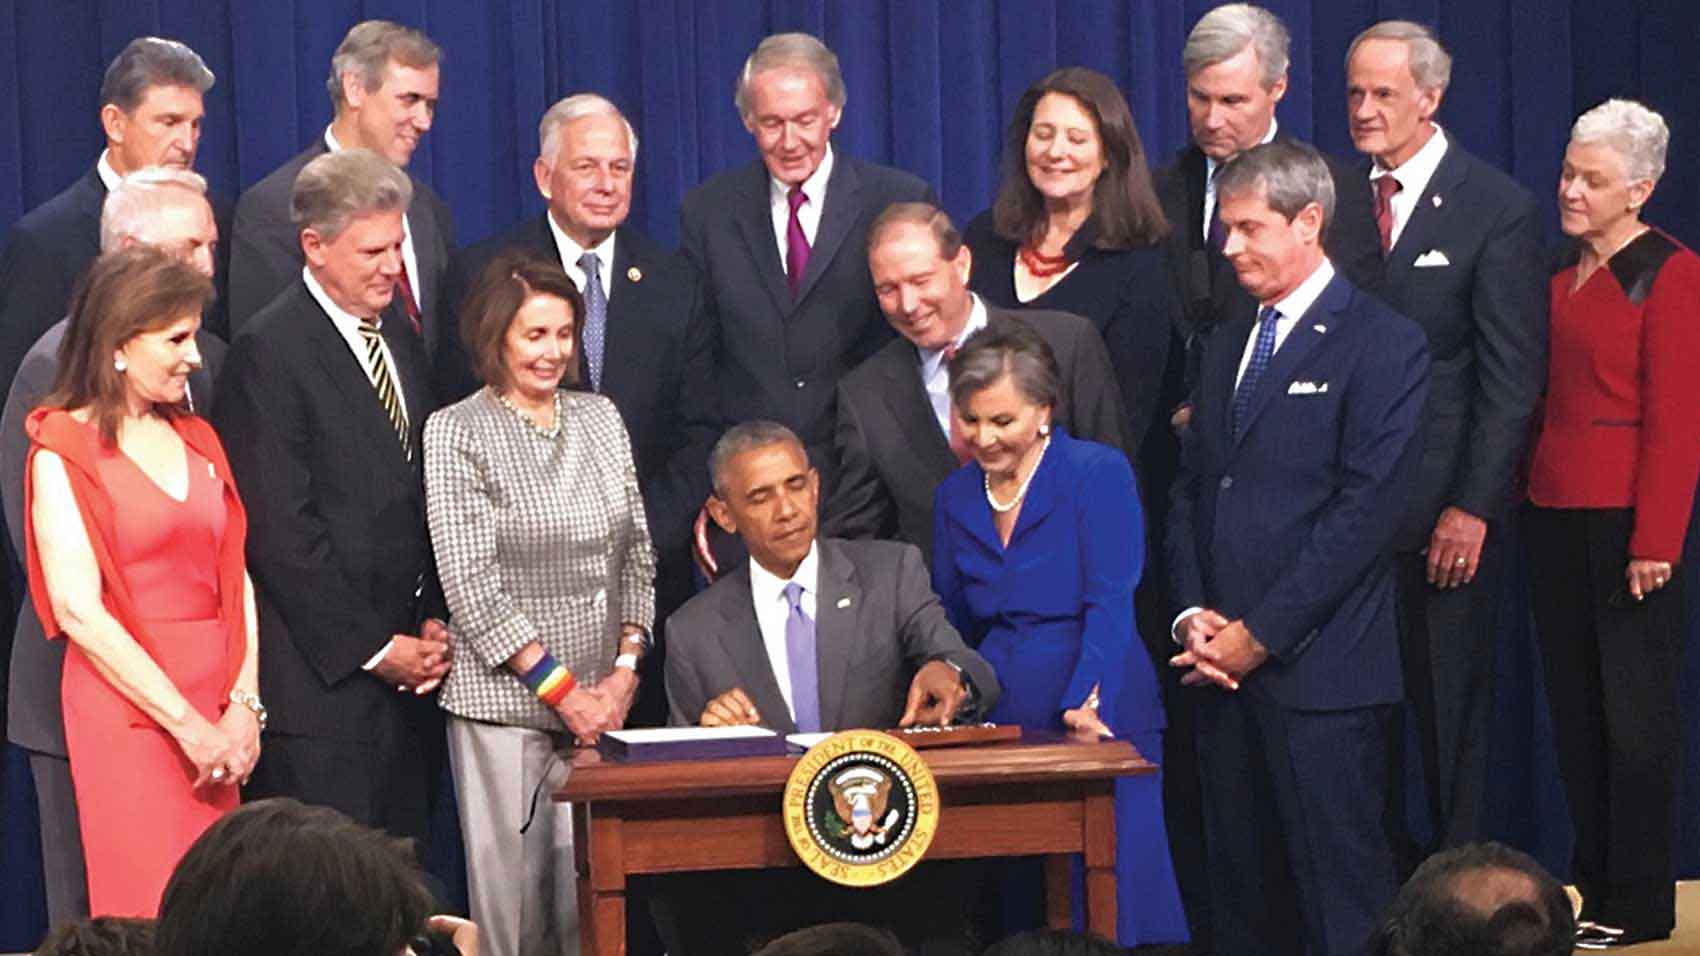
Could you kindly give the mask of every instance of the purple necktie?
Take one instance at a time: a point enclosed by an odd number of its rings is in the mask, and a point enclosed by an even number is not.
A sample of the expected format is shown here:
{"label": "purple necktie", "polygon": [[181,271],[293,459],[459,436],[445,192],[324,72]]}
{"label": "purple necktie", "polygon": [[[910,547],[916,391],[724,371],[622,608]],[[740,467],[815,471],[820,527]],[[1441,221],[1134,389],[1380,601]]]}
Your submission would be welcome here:
{"label": "purple necktie", "polygon": [[789,216],[787,228],[787,245],[786,260],[787,282],[794,300],[798,297],[809,259],[811,249],[799,217],[799,209],[808,199],[800,186],[792,186],[788,194]]}
{"label": "purple necktie", "polygon": [[802,587],[794,581],[786,584],[784,594],[790,606],[785,629],[788,664],[792,693],[793,710],[798,731],[804,733],[820,732],[820,723],[815,624],[801,608]]}

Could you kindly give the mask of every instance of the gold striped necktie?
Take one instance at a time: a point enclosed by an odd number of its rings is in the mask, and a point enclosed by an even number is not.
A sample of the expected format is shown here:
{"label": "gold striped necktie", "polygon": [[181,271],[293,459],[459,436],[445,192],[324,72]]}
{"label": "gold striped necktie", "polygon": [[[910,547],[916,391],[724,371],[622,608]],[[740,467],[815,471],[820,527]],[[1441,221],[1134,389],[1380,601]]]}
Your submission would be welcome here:
{"label": "gold striped necktie", "polygon": [[367,363],[372,372],[373,387],[396,433],[407,461],[412,461],[412,451],[407,414],[384,350],[380,324],[374,319],[362,319],[359,324],[360,332],[365,341],[367,352]]}

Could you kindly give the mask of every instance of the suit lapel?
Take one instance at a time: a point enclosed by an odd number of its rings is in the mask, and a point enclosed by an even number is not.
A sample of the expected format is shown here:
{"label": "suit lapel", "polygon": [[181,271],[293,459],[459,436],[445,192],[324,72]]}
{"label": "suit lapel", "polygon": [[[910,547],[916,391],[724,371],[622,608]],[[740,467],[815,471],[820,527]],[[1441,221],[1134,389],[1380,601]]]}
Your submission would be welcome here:
{"label": "suit lapel", "polygon": [[854,567],[832,542],[820,541],[817,575],[816,628],[816,660],[822,730],[841,726],[845,694],[863,600]]}
{"label": "suit lapel", "polygon": [[744,183],[745,196],[735,214],[738,229],[749,250],[758,278],[772,299],[779,314],[788,316],[792,312],[794,305],[787,283],[773,228],[769,191],[769,178],[764,165],[759,160],[752,165],[751,178]]}
{"label": "suit lapel", "polygon": [[[343,406],[358,428],[366,433],[364,443],[392,475],[403,479],[402,484],[417,492],[417,482],[412,480],[413,467],[406,458],[399,441],[360,360],[356,358],[332,321],[303,285],[297,287],[297,293],[311,309],[302,313],[306,320],[303,334],[314,357],[327,377],[335,384],[343,399]],[[410,424],[416,435],[420,424],[414,420],[412,389],[420,386],[408,382],[424,373],[416,371],[412,376],[403,370],[403,387],[408,393]]]}
{"label": "suit lapel", "polygon": [[1442,224],[1458,203],[1451,202],[1453,194],[1466,177],[1466,168],[1463,154],[1455,142],[1449,139],[1442,160],[1413,209],[1411,215],[1387,259],[1386,280],[1391,283],[1402,282],[1413,268],[1416,259],[1431,249]]}
{"label": "suit lapel", "polygon": [[1335,320],[1334,314],[1350,293],[1350,287],[1342,276],[1336,275],[1311,307],[1297,321],[1273,357],[1258,383],[1235,443],[1236,447],[1250,431],[1261,411],[1265,409],[1275,396],[1284,392],[1293,375],[1314,348],[1323,341],[1329,328]]}
{"label": "suit lapel", "polygon": [[880,353],[887,385],[883,398],[888,410],[918,456],[918,463],[936,481],[953,471],[959,464],[934,416],[930,398],[920,379],[918,353],[907,341],[898,340],[888,353]]}
{"label": "suit lapel", "polygon": [[803,302],[829,266],[861,213],[858,196],[860,185],[859,177],[847,157],[835,156],[834,167],[828,181],[824,206],[811,250],[809,261],[796,297],[798,303]]}
{"label": "suit lapel", "polygon": [[436,342],[448,331],[440,328],[443,317],[436,306],[439,293],[437,279],[441,271],[437,256],[438,225],[432,205],[424,193],[422,184],[414,180],[414,194],[407,215],[419,275],[415,277],[420,291],[419,305],[422,317],[423,335],[428,342]]}
{"label": "suit lapel", "polygon": [[742,687],[751,698],[767,725],[781,733],[794,733],[797,729],[781,692],[765,647],[753,604],[749,570],[747,560],[727,578],[720,605],[723,624],[718,637],[723,650],[732,663]]}
{"label": "suit lapel", "polygon": [[649,313],[642,304],[648,292],[643,280],[650,264],[642,259],[628,230],[622,226],[616,233],[615,254],[610,278],[601,393],[609,395],[622,394],[629,388],[627,376],[644,376],[652,367],[647,363],[638,362],[637,358],[658,345],[656,341],[645,342],[645,329],[637,326]]}

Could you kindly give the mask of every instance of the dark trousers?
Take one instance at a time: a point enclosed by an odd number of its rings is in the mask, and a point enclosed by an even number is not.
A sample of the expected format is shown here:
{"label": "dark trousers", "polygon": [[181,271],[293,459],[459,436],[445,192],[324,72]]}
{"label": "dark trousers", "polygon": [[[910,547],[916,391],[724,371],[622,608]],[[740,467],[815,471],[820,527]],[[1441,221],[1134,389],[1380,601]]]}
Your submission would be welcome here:
{"label": "dark trousers", "polygon": [[1387,830],[1388,780],[1386,737],[1392,706],[1321,712],[1293,711],[1266,699],[1255,687],[1237,692],[1217,691],[1202,700],[1199,710],[1199,764],[1204,788],[1214,953],[1219,956],[1350,956],[1364,953],[1373,925],[1397,890],[1396,868]]}
{"label": "dark trousers", "polygon": [[[1468,584],[1445,591],[1426,582],[1426,554],[1406,553],[1396,555],[1402,669],[1409,717],[1414,719],[1424,785],[1434,832],[1424,846],[1411,839],[1403,850],[1414,857],[1404,862],[1411,867],[1433,850],[1458,846],[1483,839],[1495,640],[1505,561],[1502,532],[1490,524],[1476,577]],[[1395,732],[1394,739],[1401,744],[1409,735]],[[1404,765],[1401,753],[1393,766]]]}
{"label": "dark trousers", "polygon": [[69,762],[66,757],[28,750],[28,763],[33,778],[39,814],[46,901],[50,928],[90,916],[85,859]]}
{"label": "dark trousers", "polygon": [[1673,839],[1682,726],[1679,691],[1683,605],[1679,575],[1639,603],[1628,597],[1625,574],[1634,513],[1627,509],[1528,509],[1526,515],[1533,603],[1560,766],[1576,834],[1573,878],[1584,897],[1583,917],[1619,927],[1638,937],[1663,937],[1675,926]]}

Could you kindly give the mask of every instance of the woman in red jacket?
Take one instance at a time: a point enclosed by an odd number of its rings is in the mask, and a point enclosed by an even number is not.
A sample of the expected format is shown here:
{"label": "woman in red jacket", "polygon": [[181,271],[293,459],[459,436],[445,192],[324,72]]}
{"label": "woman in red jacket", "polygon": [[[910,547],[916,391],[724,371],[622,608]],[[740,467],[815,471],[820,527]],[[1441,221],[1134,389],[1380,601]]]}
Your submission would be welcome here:
{"label": "woman in red jacket", "polygon": [[1685,539],[1700,459],[1700,257],[1639,218],[1664,168],[1669,132],[1662,117],[1637,103],[1611,99],[1578,118],[1564,159],[1559,190],[1562,229],[1579,240],[1579,258],[1552,279],[1550,381],[1530,474],[1528,534],[1535,615],[1543,650],[1549,704],[1576,835],[1573,876],[1585,899],[1578,944],[1595,949],[1669,936],[1675,922],[1672,847],[1681,720],[1678,697],[1683,606],[1675,568]]}

